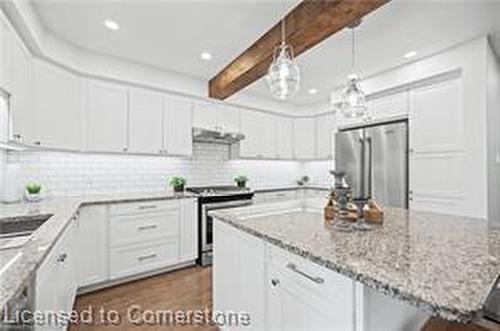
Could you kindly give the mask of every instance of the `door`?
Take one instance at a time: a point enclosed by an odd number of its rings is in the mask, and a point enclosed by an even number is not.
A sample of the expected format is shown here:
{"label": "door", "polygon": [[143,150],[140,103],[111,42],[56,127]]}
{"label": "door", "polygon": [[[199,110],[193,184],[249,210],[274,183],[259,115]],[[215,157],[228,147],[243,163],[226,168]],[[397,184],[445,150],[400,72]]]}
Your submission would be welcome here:
{"label": "door", "polygon": [[316,155],[315,128],[315,120],[312,118],[302,118],[293,120],[294,132],[294,154],[295,158],[300,159],[314,159]]}
{"label": "door", "polygon": [[371,127],[367,128],[365,142],[369,159],[368,166],[370,167],[368,175],[369,186],[368,191],[373,198],[383,205],[395,207],[407,208],[407,167],[408,162],[407,149],[407,122],[396,123]]}
{"label": "door", "polygon": [[187,156],[192,155],[192,105],[191,100],[184,98],[165,94],[163,104],[164,104],[163,131],[163,148],[165,153],[173,155],[178,155]]}
{"label": "door", "polygon": [[336,129],[335,116],[332,114],[328,114],[316,118],[316,158],[321,159],[332,159],[334,150],[334,140]]}
{"label": "door", "polygon": [[129,141],[128,148],[129,152],[139,153],[156,154],[161,153],[162,147],[162,138],[163,98],[162,94],[141,89],[131,89],[129,97],[129,132],[128,137]]}
{"label": "door", "polygon": [[336,145],[335,149],[336,153],[335,158],[335,167],[336,171],[342,171],[346,173],[346,181],[353,190],[353,196],[358,196],[361,192],[361,184],[360,180],[361,176],[361,154],[363,146],[364,133],[362,129],[357,129],[355,130],[341,131],[336,134],[335,141]]}
{"label": "door", "polygon": [[89,151],[110,152],[122,152],[127,151],[127,118],[128,98],[127,89],[123,86],[115,84],[97,81],[88,81],[87,112],[87,128],[86,132],[87,148]]}
{"label": "door", "polygon": [[193,105],[193,127],[205,129],[210,130],[217,130],[217,110],[215,104],[207,101],[195,101]]}
{"label": "door", "polygon": [[219,131],[235,133],[240,132],[240,127],[239,123],[240,119],[239,110],[238,108],[229,106],[219,105],[217,108],[217,127]]}
{"label": "door", "polygon": [[277,159],[293,159],[293,126],[292,119],[287,117],[277,116],[275,121],[276,123],[276,155]]}
{"label": "door", "polygon": [[241,110],[241,130],[245,137],[240,144],[240,154],[242,157],[259,158],[265,158],[270,159],[276,157],[276,144],[275,115],[273,115],[261,112],[246,110]]}

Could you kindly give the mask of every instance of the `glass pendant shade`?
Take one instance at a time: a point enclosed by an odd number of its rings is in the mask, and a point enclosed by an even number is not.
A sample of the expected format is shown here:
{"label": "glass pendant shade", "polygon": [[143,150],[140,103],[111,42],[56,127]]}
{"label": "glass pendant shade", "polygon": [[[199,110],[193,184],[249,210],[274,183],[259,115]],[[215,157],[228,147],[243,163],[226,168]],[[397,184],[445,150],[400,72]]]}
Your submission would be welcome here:
{"label": "glass pendant shade", "polygon": [[295,63],[292,50],[289,46],[284,43],[282,43],[276,50],[273,57],[273,61],[270,65],[266,79],[271,92],[275,97],[282,100],[290,97],[297,93],[299,89],[300,79],[300,73],[298,65]]}
{"label": "glass pendant shade", "polygon": [[342,91],[341,95],[340,110],[342,114],[346,117],[363,117],[367,115],[366,99],[365,95],[360,87],[359,78],[354,73],[348,77],[348,81]]}

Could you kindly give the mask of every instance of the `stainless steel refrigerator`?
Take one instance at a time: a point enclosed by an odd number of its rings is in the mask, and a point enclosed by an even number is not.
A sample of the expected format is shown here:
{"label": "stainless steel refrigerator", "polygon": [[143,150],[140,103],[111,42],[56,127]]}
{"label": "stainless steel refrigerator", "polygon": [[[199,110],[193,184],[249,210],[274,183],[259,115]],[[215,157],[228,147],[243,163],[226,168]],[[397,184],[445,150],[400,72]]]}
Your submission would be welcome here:
{"label": "stainless steel refrigerator", "polygon": [[406,120],[382,123],[372,124],[361,127],[354,127],[339,130],[336,135],[335,146],[335,171],[344,171],[347,175],[347,181],[352,188],[354,197],[372,197],[381,205],[408,208],[408,124]]}

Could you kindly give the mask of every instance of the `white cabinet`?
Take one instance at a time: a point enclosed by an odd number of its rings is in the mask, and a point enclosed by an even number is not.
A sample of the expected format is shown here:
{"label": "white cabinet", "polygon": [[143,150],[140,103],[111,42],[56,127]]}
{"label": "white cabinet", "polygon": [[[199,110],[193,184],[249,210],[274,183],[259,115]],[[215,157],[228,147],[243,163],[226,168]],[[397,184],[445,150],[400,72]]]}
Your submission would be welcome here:
{"label": "white cabinet", "polygon": [[471,211],[463,210],[466,188],[464,184],[464,178],[471,175],[464,167],[464,159],[466,155],[463,145],[464,138],[463,133],[464,124],[463,119],[461,79],[454,79],[416,89],[411,91],[410,99],[411,103],[410,124],[410,209],[465,215],[470,215]]}
{"label": "white cabinet", "polygon": [[300,159],[314,159],[316,155],[315,128],[315,120],[312,118],[301,118],[293,120],[294,134],[294,154],[295,158]]}
{"label": "white cabinet", "polygon": [[213,103],[206,101],[197,101],[199,100],[193,102],[193,127],[206,129],[209,130],[217,130],[217,106]]}
{"label": "white cabinet", "polygon": [[107,206],[103,205],[81,207],[80,211],[78,233],[78,283],[79,287],[84,287],[104,282],[108,280],[108,219]]}
{"label": "white cabinet", "polygon": [[142,153],[157,154],[162,152],[162,137],[163,97],[161,93],[140,89],[130,89],[129,94],[129,106],[128,121],[129,125],[128,136],[128,151],[134,153]]}
{"label": "white cabinet", "polygon": [[164,109],[163,120],[163,150],[166,154],[177,155],[192,155],[192,103],[189,99],[177,96],[168,95],[164,95],[163,104]]}
{"label": "white cabinet", "polygon": [[180,225],[180,253],[179,262],[183,262],[192,261],[196,259],[198,255],[198,204],[196,199],[183,199],[181,202],[181,213],[182,217]]}
{"label": "white cabinet", "polygon": [[407,91],[392,94],[378,97],[367,102],[367,106],[374,120],[380,120],[400,117],[407,116],[408,114],[409,92]]}
{"label": "white cabinet", "polygon": [[39,60],[34,60],[34,86],[33,90],[34,94],[32,109],[33,119],[37,125],[33,128],[33,141],[25,142],[31,144],[51,148],[70,150],[81,150],[82,124],[82,90],[80,77],[58,67]]}
{"label": "white cabinet", "polygon": [[13,129],[13,138],[17,141],[29,144],[36,140],[34,136],[34,132],[37,124],[33,117],[32,107],[34,106],[33,101],[33,59],[17,37],[10,33],[11,56],[10,61],[11,88],[10,107]]}
{"label": "white cabinet", "polygon": [[10,27],[7,23],[7,20],[4,15],[0,11],[0,88],[10,92],[11,84],[12,67],[11,62],[11,53],[12,49],[11,42],[11,33]]}
{"label": "white cabinet", "polygon": [[[76,275],[76,264],[78,262],[75,256],[75,239],[77,224],[77,220],[72,219],[62,235],[46,257],[37,271],[35,285],[35,299],[34,308],[36,311],[49,312],[70,312],[72,308],[76,293],[77,284]],[[63,326],[57,324],[45,325],[36,327],[36,330],[63,330]]]}
{"label": "white cabinet", "polygon": [[241,110],[241,130],[245,137],[240,143],[240,154],[242,157],[255,158],[276,158],[276,131],[275,126],[276,116],[271,114],[248,110]]}
{"label": "white cabinet", "polygon": [[127,89],[123,86],[115,84],[93,80],[89,80],[87,88],[86,136],[87,144],[87,150],[101,152],[122,152],[127,150],[127,119],[128,97]]}
{"label": "white cabinet", "polygon": [[276,159],[293,159],[293,126],[292,119],[287,117],[276,116],[275,124],[276,126],[275,130],[276,134]]}
{"label": "white cabinet", "polygon": [[213,276],[213,289],[214,311],[233,311],[248,314],[250,324],[246,326],[224,325],[231,330],[265,330],[266,313],[265,308],[265,279],[264,242],[219,221],[214,221],[214,253]]}
{"label": "white cabinet", "polygon": [[316,159],[332,159],[334,156],[335,136],[336,128],[335,116],[333,114],[321,115],[323,116],[316,117],[316,132],[315,130],[316,138]]}
{"label": "white cabinet", "polygon": [[218,130],[225,132],[240,132],[240,112],[237,108],[230,106],[223,105],[219,105],[216,110],[217,124]]}

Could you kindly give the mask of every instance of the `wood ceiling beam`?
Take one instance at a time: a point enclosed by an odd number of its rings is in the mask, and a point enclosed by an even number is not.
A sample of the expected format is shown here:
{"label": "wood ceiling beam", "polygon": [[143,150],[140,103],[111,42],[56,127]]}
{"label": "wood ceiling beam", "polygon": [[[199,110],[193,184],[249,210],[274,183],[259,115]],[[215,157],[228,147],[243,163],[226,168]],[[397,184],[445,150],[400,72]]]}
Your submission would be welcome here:
{"label": "wood ceiling beam", "polygon": [[[335,33],[350,25],[391,0],[304,0],[285,16],[286,38],[287,43],[292,46],[296,57]],[[281,42],[281,21],[280,21],[209,81],[209,97],[223,100],[264,76],[271,64],[274,50]]]}

